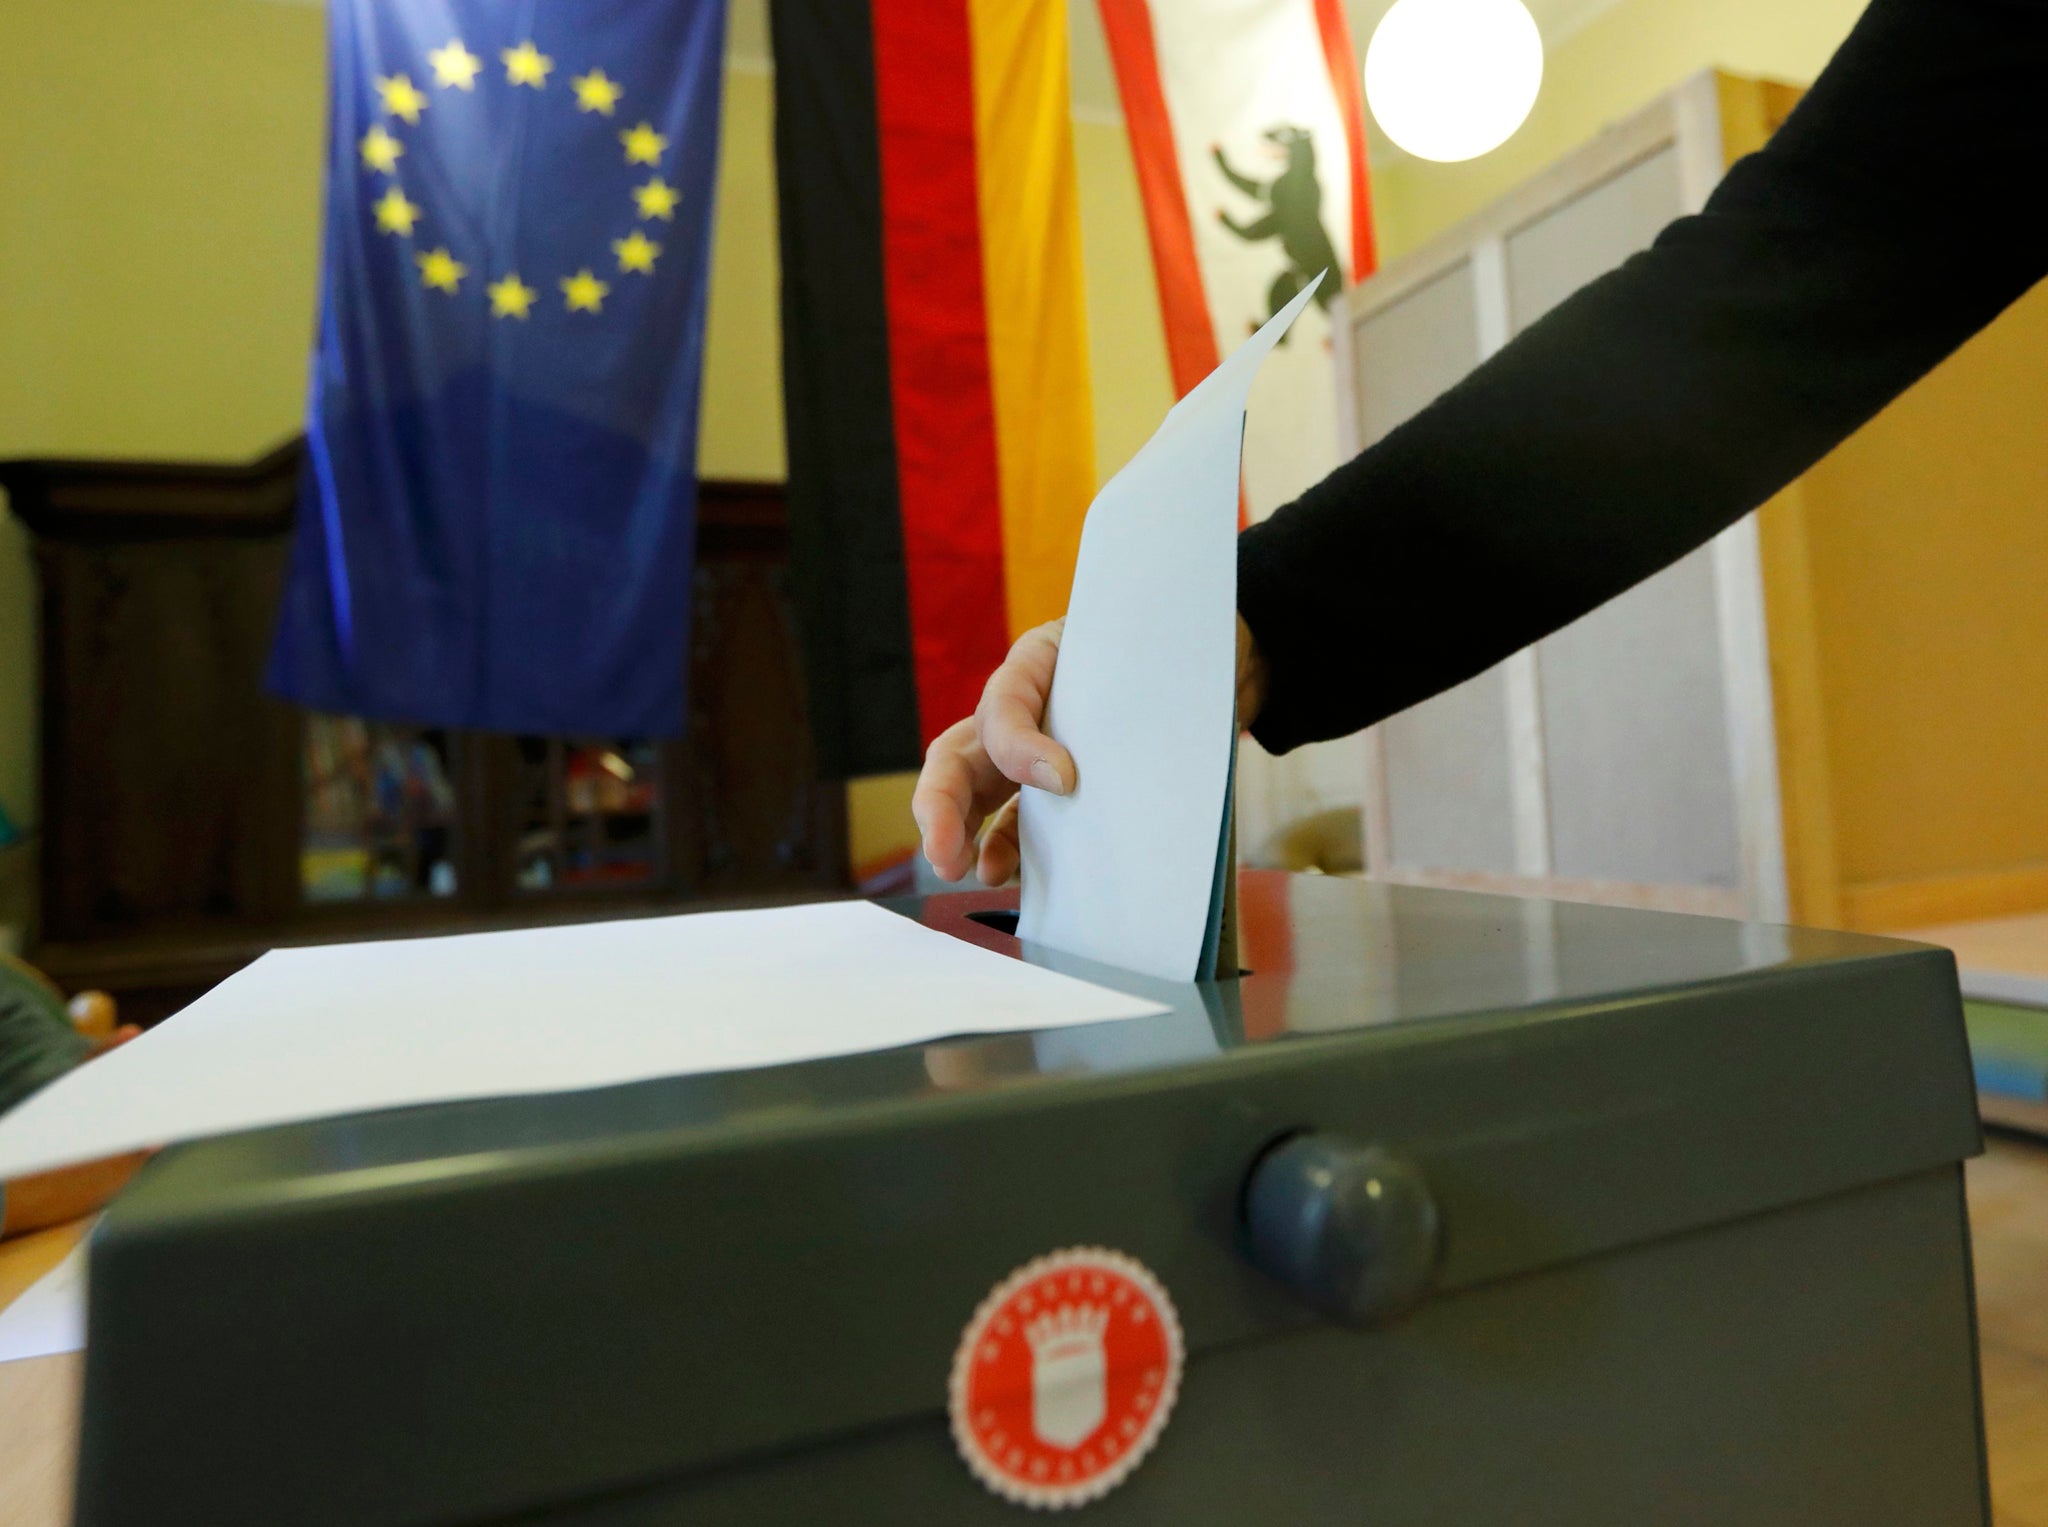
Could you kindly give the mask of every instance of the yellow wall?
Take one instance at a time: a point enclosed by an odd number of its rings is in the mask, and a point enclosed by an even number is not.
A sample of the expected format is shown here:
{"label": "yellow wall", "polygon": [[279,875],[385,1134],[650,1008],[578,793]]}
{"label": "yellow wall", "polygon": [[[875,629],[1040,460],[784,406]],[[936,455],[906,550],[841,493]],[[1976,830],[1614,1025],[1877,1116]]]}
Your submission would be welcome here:
{"label": "yellow wall", "polygon": [[2048,681],[2048,441],[2041,432],[2041,401],[2048,396],[2048,285],[2035,291],[1805,477],[1802,481],[1839,873],[1848,887],[2048,866]]}
{"label": "yellow wall", "polygon": [[1625,0],[1600,13],[1549,50],[1541,93],[1528,121],[1508,143],[1493,153],[1461,165],[1439,165],[1412,159],[1393,160],[1381,166],[1376,177],[1376,201],[1383,258],[1396,257],[1486,205],[1489,201],[1702,68],[1719,66],[1738,73],[1810,83],[1860,14],[1865,0]]}
{"label": "yellow wall", "polygon": [[786,474],[781,391],[779,324],[779,270],[772,137],[772,83],[765,72],[734,69],[727,72],[716,209],[699,458],[700,474],[709,477],[776,480]]}
{"label": "yellow wall", "polygon": [[[319,7],[262,0],[66,0],[65,5],[0,5],[0,284],[0,453],[248,459],[297,429],[313,310],[324,114],[324,20]],[[770,77],[743,64],[727,71],[700,462],[706,476],[773,479],[783,475]],[[1120,125],[1077,124],[1092,367],[1116,383],[1095,388],[1098,466],[1106,477],[1146,438],[1171,399],[1136,186]],[[33,587],[21,527],[0,515],[0,798],[18,822],[34,821]],[[907,783],[898,780],[856,798],[855,851],[871,859],[906,839]],[[9,917],[9,875],[20,876],[19,854],[0,860],[0,922]]]}
{"label": "yellow wall", "polygon": [[[0,94],[0,455],[107,453],[246,458],[291,431],[298,412],[315,268],[322,77],[322,18],[318,8],[218,0],[69,0],[62,6],[0,5],[0,52],[8,79]],[[0,796],[19,820],[33,821],[32,590],[23,535],[11,519],[0,523]],[[18,874],[24,856],[12,855],[0,875]],[[0,921],[6,920],[7,885],[0,882]]]}
{"label": "yellow wall", "polygon": [[1148,238],[1134,166],[1122,122],[1079,121],[1075,125],[1077,173],[1082,215],[1090,355],[1095,403],[1095,450],[1098,484],[1113,476],[1149,438],[1174,400]]}

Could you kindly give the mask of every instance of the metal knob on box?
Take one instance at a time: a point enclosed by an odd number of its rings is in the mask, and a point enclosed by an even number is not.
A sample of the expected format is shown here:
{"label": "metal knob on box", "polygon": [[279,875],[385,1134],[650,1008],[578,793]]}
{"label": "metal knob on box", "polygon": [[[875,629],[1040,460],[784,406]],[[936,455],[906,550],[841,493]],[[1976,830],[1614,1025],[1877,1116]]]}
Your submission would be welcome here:
{"label": "metal knob on box", "polygon": [[1409,1309],[1425,1295],[1435,1274],[1442,1235],[1439,1213],[1428,1184],[1415,1166],[1379,1146],[1358,1144],[1339,1135],[1310,1132],[1294,1135],[1273,1146],[1253,1164],[1243,1196],[1245,1252],[1254,1265],[1320,1310],[1350,1325],[1382,1324]]}

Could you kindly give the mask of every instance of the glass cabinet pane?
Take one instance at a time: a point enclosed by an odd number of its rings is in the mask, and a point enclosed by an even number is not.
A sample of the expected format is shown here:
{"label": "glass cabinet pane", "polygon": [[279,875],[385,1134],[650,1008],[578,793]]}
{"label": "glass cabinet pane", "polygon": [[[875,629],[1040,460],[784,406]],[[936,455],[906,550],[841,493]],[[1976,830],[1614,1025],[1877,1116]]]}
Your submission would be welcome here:
{"label": "glass cabinet pane", "polygon": [[302,893],[309,903],[385,902],[454,895],[457,887],[454,853],[456,802],[450,779],[450,743],[445,731],[366,721],[361,718],[316,714],[306,717],[303,769],[305,804],[300,873]]}
{"label": "glass cabinet pane", "polygon": [[659,748],[653,742],[623,739],[564,739],[527,736],[516,739],[519,756],[519,824],[514,881],[521,892],[652,884],[666,873]]}

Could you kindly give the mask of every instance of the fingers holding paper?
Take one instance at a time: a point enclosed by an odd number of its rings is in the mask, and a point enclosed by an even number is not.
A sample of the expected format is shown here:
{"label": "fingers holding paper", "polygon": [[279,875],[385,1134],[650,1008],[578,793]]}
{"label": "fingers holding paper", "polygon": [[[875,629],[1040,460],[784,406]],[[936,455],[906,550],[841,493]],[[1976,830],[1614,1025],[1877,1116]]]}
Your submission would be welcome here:
{"label": "fingers holding paper", "polygon": [[[1077,775],[1070,753],[1041,730],[1064,622],[1057,620],[1023,633],[989,680],[974,716],[954,724],[932,742],[911,805],[921,833],[925,855],[942,878],[955,882],[975,868],[985,884],[1002,884],[1017,867],[1014,797],[1019,784],[1030,784],[1062,795],[1073,788]],[[998,815],[977,847],[975,837],[992,813]]]}
{"label": "fingers holding paper", "polygon": [[[1074,788],[1078,771],[1068,750],[1041,731],[1065,620],[1057,620],[1025,632],[991,676],[975,715],[954,724],[932,742],[911,803],[926,857],[945,881],[960,881],[972,868],[984,885],[1002,885],[1015,873],[1019,862],[1016,790],[1023,783],[1064,795]],[[1242,618],[1237,621],[1236,681],[1239,724],[1249,727],[1264,700],[1267,666]]]}
{"label": "fingers holding paper", "polygon": [[910,806],[920,832],[924,854],[942,880],[959,881],[976,863],[975,834],[988,814],[1014,794],[1017,786],[1000,775],[979,742],[977,717],[970,717],[952,725],[931,743]]}
{"label": "fingers holding paper", "polygon": [[981,834],[976,866],[978,878],[987,886],[1005,885],[1017,872],[1021,861],[1019,827],[1019,795],[1013,795],[996,810]]}
{"label": "fingers holding paper", "polygon": [[1004,778],[1059,794],[1069,793],[1076,782],[1075,765],[1067,749],[1040,730],[1050,696],[1065,618],[1025,631],[987,683],[975,717],[981,746]]}

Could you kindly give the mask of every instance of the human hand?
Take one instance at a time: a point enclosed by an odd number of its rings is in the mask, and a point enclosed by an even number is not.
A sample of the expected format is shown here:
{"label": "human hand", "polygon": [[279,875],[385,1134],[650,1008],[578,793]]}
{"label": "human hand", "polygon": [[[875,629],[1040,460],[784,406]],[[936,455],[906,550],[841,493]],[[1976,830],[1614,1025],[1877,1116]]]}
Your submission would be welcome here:
{"label": "human hand", "polygon": [[[953,724],[931,744],[911,802],[926,857],[943,880],[959,881],[973,868],[984,885],[1002,885],[1018,866],[1017,790],[1024,783],[1062,795],[1074,789],[1078,775],[1069,751],[1041,731],[1064,625],[1063,618],[1025,632],[990,678],[974,715]],[[1266,666],[1241,616],[1236,625],[1236,694],[1239,724],[1248,727],[1265,698]]]}
{"label": "human hand", "polygon": [[1040,731],[1065,623],[1061,618],[1023,633],[988,681],[974,715],[951,725],[931,743],[911,804],[926,857],[943,880],[958,881],[974,868],[985,885],[1002,885],[1017,867],[1016,796],[1024,782],[1060,795],[1072,790],[1078,776],[1068,750]]}

